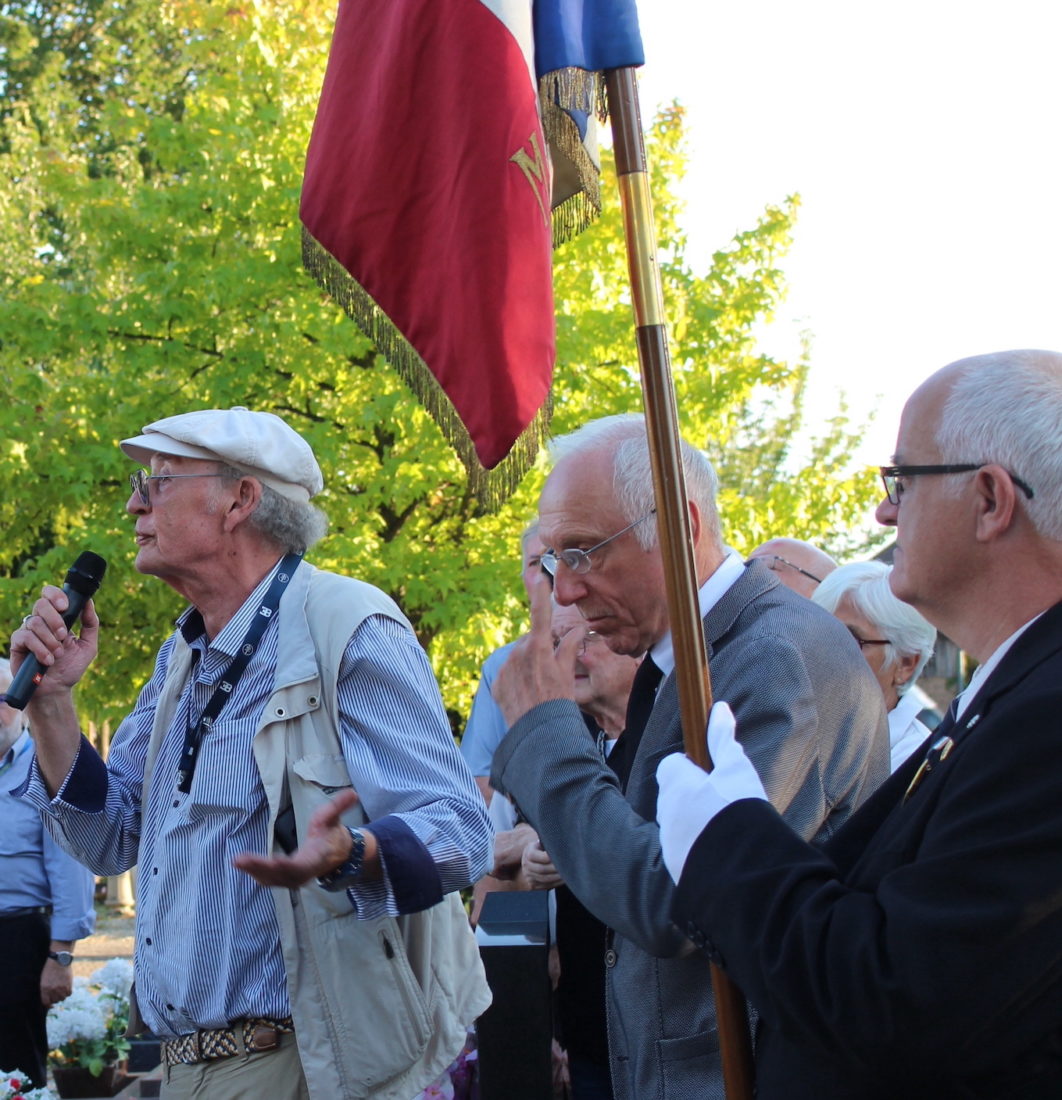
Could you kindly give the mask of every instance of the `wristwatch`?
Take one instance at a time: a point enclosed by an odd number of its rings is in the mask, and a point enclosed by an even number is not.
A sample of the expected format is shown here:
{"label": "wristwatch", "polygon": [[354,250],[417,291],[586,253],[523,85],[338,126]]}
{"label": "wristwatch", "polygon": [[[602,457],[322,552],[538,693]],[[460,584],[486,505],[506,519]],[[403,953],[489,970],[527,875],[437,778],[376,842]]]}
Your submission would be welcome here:
{"label": "wristwatch", "polygon": [[336,892],[347,889],[355,883],[360,874],[365,852],[365,836],[359,829],[347,827],[351,840],[351,847],[349,855],[345,861],[331,872],[317,879],[318,884],[326,890]]}
{"label": "wristwatch", "polygon": [[70,966],[74,958],[71,952],[63,950],[58,952],[48,951],[48,958],[54,960],[61,966]]}

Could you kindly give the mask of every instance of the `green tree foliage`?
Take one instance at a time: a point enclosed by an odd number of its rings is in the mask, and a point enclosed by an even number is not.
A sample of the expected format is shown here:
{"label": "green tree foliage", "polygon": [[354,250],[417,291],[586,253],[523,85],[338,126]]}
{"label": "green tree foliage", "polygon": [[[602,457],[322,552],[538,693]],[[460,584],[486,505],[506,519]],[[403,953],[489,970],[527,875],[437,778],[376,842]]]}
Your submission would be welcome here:
{"label": "green tree foliage", "polygon": [[[242,405],[279,412],[311,442],[324,468],[332,533],[311,555],[315,563],[366,578],[396,597],[428,648],[458,729],[486,654],[525,626],[516,537],[534,510],[543,470],[534,471],[500,513],[486,515],[468,491],[461,467],[423,411],[365,340],[301,270],[297,210],[302,167],[334,18],[332,0],[122,0],[25,0],[0,4],[0,372],[8,400],[0,411],[0,514],[8,535],[0,552],[0,623],[14,626],[43,583],[57,581],[81,548],[106,556],[109,573],[97,601],[104,628],[100,658],[82,688],[82,709],[97,721],[123,714],[151,669],[151,657],[181,606],[175,592],[133,571],[132,521],[124,512],[130,468],[115,444],[150,421],[191,408]],[[681,207],[670,193],[684,166],[682,113],[676,106],[657,118],[650,143],[679,405],[685,433],[717,458],[723,477],[723,511],[730,541],[743,551],[770,534],[791,534],[838,546],[870,500],[870,482],[840,473],[851,438],[843,415],[830,425],[805,470],[795,469],[788,445],[799,424],[807,362],[781,363],[756,353],[754,327],[770,317],[785,290],[780,265],[792,231],[797,202],[789,200],[713,256],[703,275],[686,259]],[[615,174],[605,159],[606,210],[598,225],[557,253],[558,360],[554,430],[565,431],[596,415],[641,409]]]}

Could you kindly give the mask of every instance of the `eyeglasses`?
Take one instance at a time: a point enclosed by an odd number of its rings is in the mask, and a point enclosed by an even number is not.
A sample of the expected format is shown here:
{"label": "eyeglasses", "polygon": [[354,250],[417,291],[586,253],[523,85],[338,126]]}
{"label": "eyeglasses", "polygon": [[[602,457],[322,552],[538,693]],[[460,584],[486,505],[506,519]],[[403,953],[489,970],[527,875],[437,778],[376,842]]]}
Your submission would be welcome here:
{"label": "eyeglasses", "polygon": [[881,639],[870,639],[862,638],[853,631],[850,630],[850,634],[861,650],[870,645],[887,645],[891,644],[891,640]]}
{"label": "eyeglasses", "polygon": [[[879,468],[880,473],[887,497],[891,504],[898,506],[901,502],[905,489],[903,478],[926,475],[936,475],[970,472],[984,468],[988,463],[973,464],[963,463],[961,464],[893,466],[883,466]],[[1015,475],[1007,471],[1014,484],[1031,500],[1034,495],[1033,490],[1022,480]]]}
{"label": "eyeglasses", "polygon": [[151,482],[163,482],[173,479],[184,478],[223,477],[227,475],[219,473],[148,475],[144,470],[139,470],[129,476],[130,485],[133,492],[137,494],[141,503],[147,506],[151,506],[150,487]]}
{"label": "eyeglasses", "polygon": [[560,551],[548,550],[541,556],[541,565],[551,576],[555,577],[558,563],[562,563],[575,574],[584,574],[590,571],[592,564],[589,556],[647,520],[656,513],[655,507],[647,513],[618,532],[586,550],[572,548]]}
{"label": "eyeglasses", "polygon": [[[601,635],[594,631],[587,631],[580,643],[578,654],[581,656],[585,655],[589,647],[593,644],[602,639]],[[554,637],[553,644],[554,652],[558,649],[568,632],[563,635]]]}
{"label": "eyeglasses", "polygon": [[[769,563],[779,563],[792,569],[817,583],[821,583],[821,578],[780,556],[776,555],[769,555]],[[778,571],[774,564],[769,564],[769,568],[773,571]]]}

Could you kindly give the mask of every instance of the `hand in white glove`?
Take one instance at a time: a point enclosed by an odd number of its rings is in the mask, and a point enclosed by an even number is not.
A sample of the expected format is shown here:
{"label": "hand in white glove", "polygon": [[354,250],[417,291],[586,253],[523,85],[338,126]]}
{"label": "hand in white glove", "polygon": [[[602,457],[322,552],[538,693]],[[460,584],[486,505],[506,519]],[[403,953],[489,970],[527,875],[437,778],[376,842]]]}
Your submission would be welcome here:
{"label": "hand in white glove", "polygon": [[663,860],[674,882],[678,882],[691,847],[711,820],[730,803],[746,798],[766,799],[766,793],[757,773],[735,738],[736,722],[728,703],[718,702],[712,706],[707,728],[708,752],[714,766],[709,774],[682,753],[672,753],[659,763],[656,775],[659,788],[657,811]]}

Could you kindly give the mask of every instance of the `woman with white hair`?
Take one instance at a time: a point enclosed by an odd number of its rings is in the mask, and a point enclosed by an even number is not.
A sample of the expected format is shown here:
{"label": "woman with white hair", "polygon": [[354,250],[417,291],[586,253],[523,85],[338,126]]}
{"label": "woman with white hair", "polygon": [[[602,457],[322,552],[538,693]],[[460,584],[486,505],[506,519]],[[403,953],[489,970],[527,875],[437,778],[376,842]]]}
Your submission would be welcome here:
{"label": "woman with white hair", "polygon": [[929,735],[930,730],[917,718],[922,706],[917,696],[908,693],[932,655],[937,631],[917,610],[897,598],[892,592],[888,580],[891,567],[878,562],[861,562],[841,566],[825,577],[810,598],[846,625],[879,683],[885,699],[889,729],[892,771],[896,770]]}

